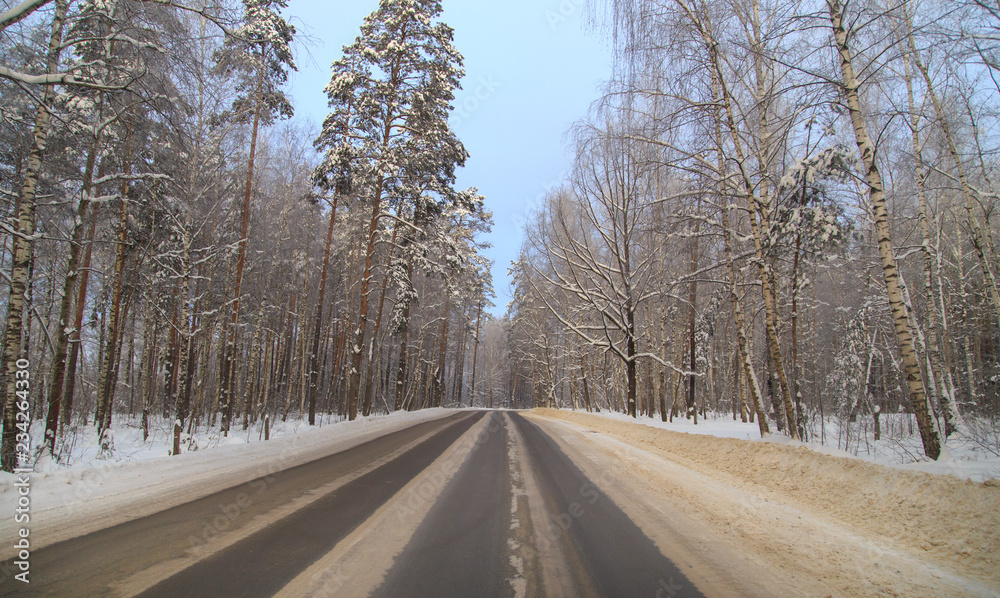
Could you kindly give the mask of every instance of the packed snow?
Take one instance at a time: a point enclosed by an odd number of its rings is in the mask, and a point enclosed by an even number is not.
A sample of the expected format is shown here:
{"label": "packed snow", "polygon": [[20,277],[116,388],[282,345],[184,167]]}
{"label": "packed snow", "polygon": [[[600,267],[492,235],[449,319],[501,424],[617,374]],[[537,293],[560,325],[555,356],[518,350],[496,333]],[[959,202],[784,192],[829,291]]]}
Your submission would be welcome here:
{"label": "packed snow", "polygon": [[[948,457],[933,462],[923,456],[920,436],[910,415],[882,414],[883,438],[875,442],[872,422],[859,420],[849,427],[840,425],[835,419],[813,423],[809,442],[797,442],[782,434],[776,433],[772,422],[772,434],[764,441],[795,446],[802,446],[826,455],[859,459],[872,463],[903,469],[935,474],[946,474],[978,482],[990,479],[1000,479],[1000,446],[991,447],[986,434],[978,434],[972,431],[976,426],[987,426],[986,422],[971,422],[972,426],[967,432],[954,435],[947,441]],[[594,415],[621,421],[630,421],[644,425],[677,432],[747,440],[761,440],[758,424],[734,420],[729,413],[709,413],[706,419],[700,416],[697,424],[683,417],[675,417],[672,422],[663,422],[659,418],[640,416],[634,419],[620,412],[603,411]]]}
{"label": "packed snow", "polygon": [[978,483],[949,476],[888,468],[854,457],[824,455],[808,447],[677,432],[640,424],[622,416],[603,417],[578,411],[539,409],[528,415],[543,426],[590,479],[601,479],[603,488],[668,556],[693,576],[713,585],[722,584],[721,591],[706,591],[706,595],[785,596],[999,596],[1000,578],[994,555],[1000,554],[1000,484],[996,479]]}

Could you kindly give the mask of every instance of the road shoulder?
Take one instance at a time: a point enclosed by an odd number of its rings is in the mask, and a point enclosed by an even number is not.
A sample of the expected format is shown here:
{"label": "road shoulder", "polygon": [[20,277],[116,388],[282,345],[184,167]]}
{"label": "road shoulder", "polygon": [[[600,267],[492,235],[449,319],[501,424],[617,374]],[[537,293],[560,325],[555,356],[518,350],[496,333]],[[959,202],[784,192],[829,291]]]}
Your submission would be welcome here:
{"label": "road shoulder", "polygon": [[[811,506],[803,497],[819,493],[844,493],[844,487],[822,487],[829,477],[844,475],[837,467],[856,468],[859,464],[818,454],[800,455],[800,449],[674,433],[585,414],[547,411],[527,416],[545,427],[588,475],[604,476],[605,490],[652,537],[668,556],[692,567],[695,584],[714,586],[706,594],[727,594],[727,587],[743,595],[942,595],[996,595],[996,574],[983,576],[983,562],[968,567],[954,565],[970,556],[947,560],[893,537],[873,533],[868,527],[825,508],[826,500]],[[876,505],[868,497],[847,494],[842,500],[858,500],[878,517],[881,509],[893,511],[906,501]],[[983,510],[983,523],[996,516],[988,501],[997,498],[986,489],[987,502],[963,505],[965,509]],[[814,465],[823,471],[800,470],[797,459],[820,460]],[[921,476],[925,475],[880,468],[880,475]],[[768,485],[769,479],[793,477],[791,489],[781,484]],[[996,540],[995,527],[985,529],[985,541]],[[739,450],[750,455],[759,450],[756,460],[732,453]],[[960,490],[981,485],[955,481]],[[977,556],[981,560],[992,559],[989,553]],[[729,458],[737,466],[726,469]],[[900,481],[900,491],[908,487]]]}

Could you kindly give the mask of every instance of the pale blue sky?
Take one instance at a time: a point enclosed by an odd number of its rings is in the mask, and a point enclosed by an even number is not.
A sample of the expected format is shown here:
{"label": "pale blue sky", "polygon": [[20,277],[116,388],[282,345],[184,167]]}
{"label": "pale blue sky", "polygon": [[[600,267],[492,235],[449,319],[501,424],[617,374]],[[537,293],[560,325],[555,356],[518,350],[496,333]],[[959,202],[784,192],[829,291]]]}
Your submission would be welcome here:
{"label": "pale blue sky", "polygon": [[[548,188],[557,185],[570,165],[572,158],[565,133],[572,123],[585,115],[591,103],[599,96],[601,83],[610,76],[611,60],[608,44],[585,25],[585,0],[444,0],[443,20],[455,29],[455,44],[465,57],[466,77],[457,98],[452,127],[472,155],[458,176],[460,187],[478,186],[494,216],[495,226],[489,241],[495,246],[486,255],[494,261],[493,276],[498,297],[493,313],[501,316],[510,300],[507,270],[520,249],[524,219]],[[307,51],[298,47],[296,54],[299,70],[291,79],[290,88],[297,117],[319,125],[327,113],[326,98],[322,91],[329,79],[329,66],[340,54],[341,48],[356,38],[362,19],[378,7],[378,0],[290,0],[285,16],[314,41]]]}

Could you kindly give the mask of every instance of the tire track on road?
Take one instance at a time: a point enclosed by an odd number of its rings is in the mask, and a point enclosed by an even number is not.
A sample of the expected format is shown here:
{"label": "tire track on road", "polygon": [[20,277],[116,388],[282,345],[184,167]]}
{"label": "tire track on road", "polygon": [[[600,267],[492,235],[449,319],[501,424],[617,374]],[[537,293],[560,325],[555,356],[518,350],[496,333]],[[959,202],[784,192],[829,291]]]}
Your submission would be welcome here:
{"label": "tire track on road", "polygon": [[138,595],[145,598],[244,596],[269,596],[274,594],[338,543],[426,467],[482,417],[481,413],[466,416],[395,459],[358,478],[289,516],[212,556],[157,584]]}
{"label": "tire track on road", "polygon": [[311,500],[316,489],[333,480],[346,477],[403,448],[452,425],[469,415],[457,414],[446,418],[421,423],[388,433],[332,455],[279,471],[262,467],[259,478],[178,506],[69,540],[50,545],[32,552],[32,582],[29,586],[11,581],[0,583],[0,595],[53,596],[61,597],[111,595],[112,585],[175,559],[205,556],[234,536],[239,537],[242,529],[272,523],[269,519],[292,503]]}
{"label": "tire track on road", "polygon": [[554,441],[533,423],[513,412],[511,418],[524,442],[529,461],[545,503],[545,520],[539,521],[534,511],[532,523],[537,552],[561,551],[571,570],[569,574],[573,588],[545,588],[546,596],[646,596],[658,598],[704,597],[702,593],[694,586],[675,564],[665,557],[656,546],[624,512],[560,450]]}
{"label": "tire track on road", "polygon": [[385,581],[371,594],[372,598],[394,598],[402,596],[465,597],[513,596],[513,590],[506,580],[514,572],[510,570],[507,540],[510,523],[510,482],[507,465],[506,433],[502,414],[493,411],[470,457],[448,483],[388,573]]}

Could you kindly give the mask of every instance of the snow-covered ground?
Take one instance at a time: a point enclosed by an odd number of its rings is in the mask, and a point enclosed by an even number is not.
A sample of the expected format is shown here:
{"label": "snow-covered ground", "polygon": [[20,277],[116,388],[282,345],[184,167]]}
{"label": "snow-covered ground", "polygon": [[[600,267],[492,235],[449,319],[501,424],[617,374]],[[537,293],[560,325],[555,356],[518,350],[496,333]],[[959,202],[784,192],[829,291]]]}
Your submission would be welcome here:
{"label": "snow-covered ground", "polygon": [[[995,479],[979,483],[953,477],[885,467],[854,457],[824,455],[804,445],[740,440],[705,434],[685,434],[636,423],[629,418],[541,408],[530,413],[591,480],[599,480],[602,488],[685,573],[711,582],[733,580],[733,592],[705,590],[706,595],[781,596],[1000,596],[1000,571],[995,560],[1000,551],[1000,484]],[[720,434],[736,435],[730,419],[715,426]],[[697,426],[698,432],[711,431],[712,421]]]}
{"label": "snow-covered ground", "polygon": [[[168,457],[172,441],[165,421],[152,426],[150,440],[142,441],[142,431],[132,423],[125,422],[114,425],[114,449],[101,456],[92,427],[79,435],[63,464],[46,458],[36,464],[36,472],[30,475],[31,525],[37,548],[161,510],[350,448],[399,427],[442,418],[455,412],[445,408],[376,416],[312,427],[300,420],[273,423],[270,441],[262,442],[259,428],[242,431],[238,424],[228,438],[219,438],[217,430],[193,435],[198,449]],[[0,471],[0,512],[13,513],[18,496],[13,484],[18,476]],[[0,537],[11,537],[16,533],[14,517],[2,517],[0,521]],[[0,560],[12,556],[9,549],[0,546]],[[36,422],[35,431],[45,428]]]}
{"label": "snow-covered ground", "polygon": [[[765,441],[794,446],[804,446],[823,454],[857,459],[897,468],[937,474],[949,474],[964,479],[980,482],[989,479],[1000,479],[1000,456],[979,442],[961,434],[955,435],[948,440],[948,454],[938,461],[930,461],[924,457],[919,435],[906,416],[882,415],[883,438],[876,442],[873,437],[873,425],[868,422],[857,422],[851,426],[849,437],[839,429],[836,421],[825,421],[822,429],[815,430],[808,442],[797,442],[773,430]],[[641,416],[635,419],[618,412],[603,411],[597,415],[619,421],[630,421],[652,427],[678,432],[747,440],[761,440],[758,424],[734,421],[731,414],[709,413],[707,418],[700,418],[697,424],[682,417],[675,417],[673,422],[664,422],[659,419]]]}
{"label": "snow-covered ground", "polygon": [[[731,416],[710,417],[697,425],[679,418],[672,423],[608,413],[597,415],[565,410],[537,410],[529,414],[591,480],[595,480],[669,557],[707,583],[729,584],[737,590],[718,594],[770,596],[1000,595],[1000,574],[993,559],[1000,551],[1000,481],[978,483],[914,470],[994,479],[1000,466],[996,459],[972,459],[981,451],[951,446],[951,462],[902,461],[919,452],[919,438],[909,436],[905,422],[886,422],[901,448],[881,447],[855,428],[848,448],[793,442],[776,434],[761,443],[756,425],[733,421]],[[455,410],[433,409],[309,427],[300,421],[276,424],[271,441],[259,441],[259,429],[235,433],[226,440],[207,432],[195,435],[190,452],[169,457],[168,421],[159,422],[151,439],[143,443],[140,429],[125,421],[115,428],[115,449],[104,455],[90,447],[95,439],[80,437],[67,465],[45,460],[31,477],[31,534],[33,550],[188,502],[351,447],[399,428],[455,414]],[[405,489],[378,511],[393,517],[372,520],[358,528],[373,540],[352,553],[356,534],[323,561],[375,572],[371,553],[387,559],[387,543],[401,548],[434,502],[422,494],[425,504],[403,528],[394,511],[412,498]],[[474,430],[407,486],[411,489],[429,484],[439,491],[468,452]],[[17,496],[12,476],[0,473],[0,511],[12,512]],[[0,518],[0,535],[14,538],[13,518]],[[311,567],[298,581],[330,580]],[[12,557],[11,547],[0,546],[0,560]],[[825,432],[835,445],[838,430],[830,425]],[[894,465],[896,470],[873,465],[871,461]]]}
{"label": "snow-covered ground", "polygon": [[[33,464],[35,473],[49,473],[68,468],[104,466],[110,463],[123,463],[169,456],[172,449],[172,418],[150,417],[149,439],[143,440],[139,418],[114,421],[111,430],[112,444],[107,451],[102,452],[98,439],[96,429],[93,425],[72,425],[56,445],[57,458],[53,458],[46,452]],[[192,434],[182,433],[181,453],[185,453],[231,445],[254,443],[263,440],[263,422],[258,422],[243,431],[241,423],[236,421],[229,436],[222,436],[217,425],[212,429],[202,426]],[[305,417],[270,423],[269,438],[275,439],[291,434],[297,434],[309,428]],[[39,448],[44,432],[44,421],[37,421],[31,427],[32,447]],[[320,418],[320,422],[327,423],[331,421]]]}

